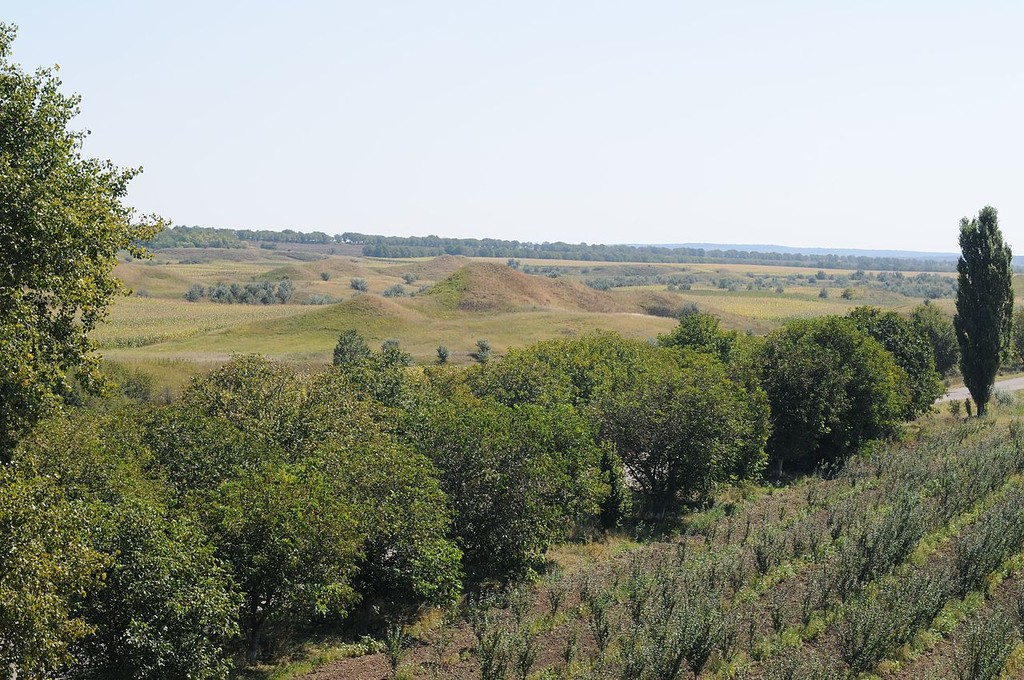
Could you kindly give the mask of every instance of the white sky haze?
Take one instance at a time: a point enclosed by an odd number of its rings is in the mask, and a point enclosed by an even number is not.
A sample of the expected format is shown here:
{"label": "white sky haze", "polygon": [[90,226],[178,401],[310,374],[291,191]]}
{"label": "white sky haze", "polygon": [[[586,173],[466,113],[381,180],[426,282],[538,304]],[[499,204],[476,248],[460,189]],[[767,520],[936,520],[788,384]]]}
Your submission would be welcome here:
{"label": "white sky haze", "polygon": [[398,2],[386,0],[351,2],[145,2],[17,0],[0,12],[0,20],[19,25],[13,59],[30,68],[59,63],[66,91],[83,95],[79,126],[93,130],[86,151],[124,166],[144,165],[145,173],[132,184],[130,203],[179,223],[228,227],[500,238],[600,243],[712,242],[955,251],[958,220],[988,204],[998,207],[1005,238],[1024,255],[1024,184],[1024,4],[1009,2]]}

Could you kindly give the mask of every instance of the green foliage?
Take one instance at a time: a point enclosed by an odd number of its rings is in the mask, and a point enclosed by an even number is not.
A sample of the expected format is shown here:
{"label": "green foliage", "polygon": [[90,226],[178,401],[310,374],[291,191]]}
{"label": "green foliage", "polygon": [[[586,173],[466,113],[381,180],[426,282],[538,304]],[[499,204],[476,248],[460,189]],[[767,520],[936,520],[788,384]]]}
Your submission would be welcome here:
{"label": "green foliage", "polygon": [[128,250],[137,257],[144,254],[137,244],[153,235],[154,227],[135,223],[134,211],[123,204],[128,184],[139,171],[118,169],[110,163],[81,156],[86,133],[67,128],[78,111],[79,97],[60,93],[61,83],[54,69],[41,69],[29,74],[10,60],[16,30],[8,24],[0,24],[0,179],[0,241],[5,249],[0,274],[0,355],[4,368],[0,376],[0,462],[7,458],[18,435],[59,402],[59,396],[67,390],[67,378],[73,372],[87,388],[99,387],[98,362],[89,334],[104,317],[109,302],[125,290],[112,273],[119,251]]}
{"label": "green foliage", "polygon": [[798,466],[810,467],[841,457],[865,442],[894,432],[908,407],[908,396],[902,388],[907,376],[893,358],[877,341],[857,329],[849,320],[836,317],[821,317],[813,320],[793,321],[768,335],[756,352],[764,387],[771,405],[772,432],[767,444],[770,456],[780,467],[786,460]]}
{"label": "green foliage", "polygon": [[223,648],[238,634],[236,616],[240,602],[228,570],[214,555],[214,551],[199,528],[186,519],[169,516],[157,506],[136,500],[103,507],[94,539],[96,547],[113,558],[103,589],[86,598],[82,609],[94,632],[78,644],[75,677],[98,678],[124,677],[169,680],[185,677],[201,679],[227,678],[232,665]]}
{"label": "green foliage", "polygon": [[909,420],[930,411],[936,399],[945,391],[940,376],[935,368],[933,349],[928,339],[915,324],[894,312],[884,312],[874,307],[858,307],[847,314],[855,326],[875,339],[891,354],[907,376],[906,385],[910,398],[902,418]]}
{"label": "green foliage", "polygon": [[515,407],[479,401],[466,395],[446,400],[423,395],[406,425],[405,439],[413,446],[431,459],[440,471],[441,484],[454,507],[454,532],[465,555],[467,569],[476,577],[494,575],[504,577],[524,574],[537,566],[540,555],[556,541],[567,537],[574,529],[595,516],[608,489],[600,474],[600,451],[586,422],[569,406],[545,408],[525,404]]}
{"label": "green foliage", "polygon": [[1008,617],[1002,611],[993,611],[982,614],[975,614],[970,617],[954,643],[952,670],[958,680],[996,680],[1002,676],[1004,668],[1014,647],[1013,627]]}
{"label": "green foliage", "polygon": [[359,292],[365,292],[369,290],[369,286],[368,281],[364,278],[356,277],[350,278],[350,287],[355,290]]}
{"label": "green foliage", "polygon": [[371,353],[370,348],[360,334],[354,329],[345,330],[340,336],[333,352],[333,364],[336,366],[351,366],[369,358]]}
{"label": "green foliage", "polygon": [[1013,315],[1010,345],[1010,357],[1013,362],[1019,366],[1024,365],[1024,309],[1016,311]]}
{"label": "green foliage", "polygon": [[936,306],[927,301],[913,309],[911,313],[911,320],[928,339],[933,351],[936,370],[943,376],[948,375],[959,362],[960,352],[955,329],[952,320]]}
{"label": "green foliage", "polygon": [[437,358],[435,362],[439,365],[444,365],[448,363],[450,357],[450,353],[448,349],[445,345],[439,345],[436,349]]}
{"label": "green foliage", "polygon": [[1010,337],[1013,300],[1011,250],[1003,241],[995,208],[986,205],[979,213],[977,218],[961,220],[959,241],[962,253],[958,263],[958,288],[954,323],[961,353],[960,365],[964,380],[976,404],[979,417],[984,415],[996,374]]}
{"label": "green foliage", "polygon": [[676,347],[716,355],[722,362],[727,362],[737,335],[735,331],[725,331],[720,328],[719,319],[711,314],[700,312],[695,306],[686,308],[679,318],[680,323],[670,334],[659,336],[658,343],[663,347]]}
{"label": "green foliage", "polygon": [[[182,405],[156,414],[153,427],[154,446],[176,488],[209,489],[217,483],[230,483],[261,467],[274,468],[285,462],[313,467],[325,474],[336,501],[355,524],[360,546],[359,573],[352,580],[362,598],[389,598],[408,603],[448,603],[457,595],[461,584],[460,553],[449,537],[451,516],[434,467],[425,456],[402,446],[377,423],[385,410],[372,399],[381,379],[398,372],[401,386],[406,356],[393,344],[355,367],[334,369],[304,377],[259,357],[239,357],[223,368],[196,382],[184,395]],[[273,418],[259,404],[275,409]]]}
{"label": "green foliage", "polygon": [[356,522],[349,507],[334,492],[332,485],[321,472],[304,465],[263,467],[245,471],[237,478],[226,482],[214,493],[209,493],[198,509],[220,557],[228,562],[244,598],[240,621],[247,642],[249,662],[259,659],[265,633],[278,631],[289,624],[324,616],[342,617],[359,598],[351,583],[358,567],[360,539]]}
{"label": "green foliage", "polygon": [[729,480],[758,474],[763,466],[767,414],[765,402],[749,396],[742,386],[731,380],[724,365],[713,355],[690,352],[678,359],[670,353],[651,350],[645,364],[637,367],[632,381],[615,383],[596,403],[602,436],[614,443],[631,477],[653,511],[659,513],[671,508],[678,499],[704,498],[718,485]]}
{"label": "green foliage", "polygon": [[103,570],[109,565],[109,558],[91,546],[89,531],[91,509],[87,503],[67,497],[53,478],[18,471],[14,466],[0,465],[0,588],[0,667],[33,675],[47,675],[66,665],[72,658],[70,651],[73,645],[93,631],[77,606],[82,593],[88,595],[102,587]]}
{"label": "green foliage", "polygon": [[480,339],[476,341],[476,350],[468,354],[476,361],[481,364],[485,364],[490,360],[491,352],[491,347],[489,341],[485,339]]}
{"label": "green foliage", "polygon": [[229,284],[222,283],[206,288],[198,284],[193,284],[183,297],[188,301],[195,302],[207,296],[211,302],[227,304],[283,304],[288,302],[294,294],[294,286],[289,279],[285,278],[278,283],[276,287],[269,281],[252,282],[244,284],[233,283]]}

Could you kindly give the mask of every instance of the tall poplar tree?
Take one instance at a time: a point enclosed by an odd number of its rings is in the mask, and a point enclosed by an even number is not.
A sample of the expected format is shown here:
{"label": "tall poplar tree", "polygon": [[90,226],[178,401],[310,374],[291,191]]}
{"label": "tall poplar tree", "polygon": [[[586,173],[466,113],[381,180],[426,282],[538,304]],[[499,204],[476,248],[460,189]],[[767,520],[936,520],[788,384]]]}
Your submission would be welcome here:
{"label": "tall poplar tree", "polygon": [[1001,358],[1010,338],[1013,304],[1011,250],[1003,241],[995,208],[986,205],[975,219],[961,219],[959,241],[962,253],[958,263],[958,287],[954,324],[961,351],[960,365],[965,384],[977,406],[977,415],[984,416]]}

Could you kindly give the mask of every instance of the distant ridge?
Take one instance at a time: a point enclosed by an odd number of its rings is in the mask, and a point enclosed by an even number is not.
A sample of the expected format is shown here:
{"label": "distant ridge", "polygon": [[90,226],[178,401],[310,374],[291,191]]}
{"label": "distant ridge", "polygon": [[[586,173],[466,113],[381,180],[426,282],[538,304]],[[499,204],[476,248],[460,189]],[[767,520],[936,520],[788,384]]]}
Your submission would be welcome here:
{"label": "distant ridge", "polygon": [[940,260],[955,260],[959,257],[958,253],[931,252],[919,251],[862,249],[817,247],[796,247],[766,244],[734,244],[700,243],[658,244],[627,244],[635,247],[648,246],[660,247],[672,249],[679,248],[685,248],[726,251],[731,250],[751,252],[814,255],[829,255],[859,257],[878,257],[902,259]]}

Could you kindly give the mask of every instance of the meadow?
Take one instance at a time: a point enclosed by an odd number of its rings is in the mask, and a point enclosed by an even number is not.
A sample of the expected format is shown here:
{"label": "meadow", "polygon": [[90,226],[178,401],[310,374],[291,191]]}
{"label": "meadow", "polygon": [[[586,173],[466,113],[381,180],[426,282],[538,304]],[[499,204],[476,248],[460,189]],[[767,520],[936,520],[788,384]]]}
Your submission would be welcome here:
{"label": "meadow", "polygon": [[[157,250],[150,261],[122,261],[115,272],[134,293],[112,305],[108,320],[93,334],[106,360],[143,368],[176,389],[189,376],[225,362],[232,354],[255,352],[303,366],[327,363],[339,333],[356,328],[372,345],[394,337],[419,365],[434,362],[439,344],[448,348],[452,363],[468,364],[477,339],[486,339],[497,354],[547,338],[577,336],[593,330],[611,330],[632,338],[652,338],[673,328],[676,314],[687,304],[721,317],[724,327],[760,335],[791,319],[844,313],[861,304],[907,312],[924,299],[884,288],[876,281],[857,279],[857,272],[745,264],[641,264],[538,260],[515,260],[515,270],[505,260],[443,256],[435,258],[381,259],[363,257],[353,247],[310,244],[279,244],[271,250],[251,244],[240,249],[182,248]],[[183,298],[191,286],[276,281],[289,278],[296,292],[287,305],[221,304],[205,298],[191,303]],[[952,298],[933,300],[942,310],[952,311]],[[365,280],[366,292],[353,290],[352,279]],[[951,280],[953,273],[927,275]],[[622,284],[599,290],[609,282]]]}

